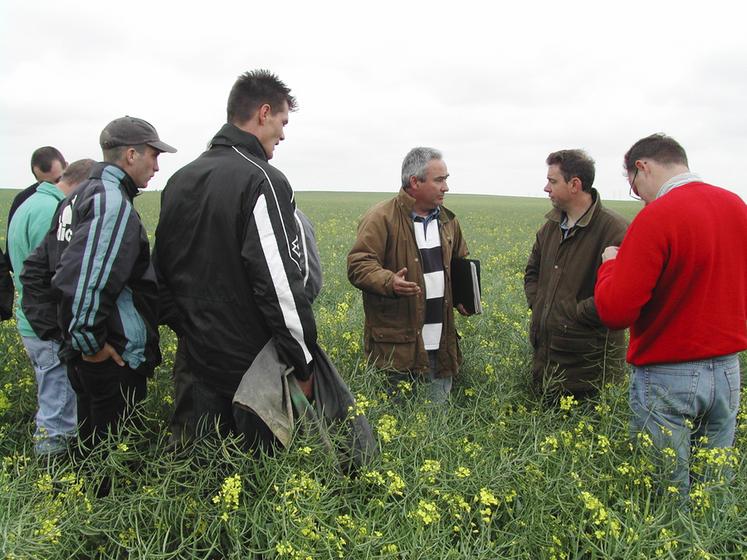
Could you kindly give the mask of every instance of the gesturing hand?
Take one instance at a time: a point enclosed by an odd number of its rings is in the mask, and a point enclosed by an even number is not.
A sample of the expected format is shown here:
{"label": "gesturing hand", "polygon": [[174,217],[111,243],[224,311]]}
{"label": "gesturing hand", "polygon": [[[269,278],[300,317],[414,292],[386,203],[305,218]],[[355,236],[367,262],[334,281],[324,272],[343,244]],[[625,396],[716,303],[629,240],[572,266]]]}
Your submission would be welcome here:
{"label": "gesturing hand", "polygon": [[395,294],[399,296],[411,296],[419,294],[421,290],[419,285],[417,283],[408,281],[405,278],[407,273],[407,269],[406,267],[395,273],[392,283],[392,288]]}

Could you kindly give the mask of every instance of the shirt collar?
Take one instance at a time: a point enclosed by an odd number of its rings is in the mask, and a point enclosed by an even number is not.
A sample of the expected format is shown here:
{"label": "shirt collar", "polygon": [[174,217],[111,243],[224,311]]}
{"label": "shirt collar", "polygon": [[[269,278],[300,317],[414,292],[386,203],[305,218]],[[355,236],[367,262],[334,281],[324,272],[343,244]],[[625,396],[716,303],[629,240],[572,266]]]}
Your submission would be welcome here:
{"label": "shirt collar", "polygon": [[675,188],[679,187],[692,182],[700,182],[701,180],[700,176],[694,173],[688,171],[674,176],[662,185],[655,198],[660,198]]}
{"label": "shirt collar", "polygon": [[427,223],[433,220],[438,218],[440,215],[440,205],[432,210],[425,216],[420,216],[413,211],[411,211],[411,217],[414,219],[418,219],[418,221],[423,221]]}

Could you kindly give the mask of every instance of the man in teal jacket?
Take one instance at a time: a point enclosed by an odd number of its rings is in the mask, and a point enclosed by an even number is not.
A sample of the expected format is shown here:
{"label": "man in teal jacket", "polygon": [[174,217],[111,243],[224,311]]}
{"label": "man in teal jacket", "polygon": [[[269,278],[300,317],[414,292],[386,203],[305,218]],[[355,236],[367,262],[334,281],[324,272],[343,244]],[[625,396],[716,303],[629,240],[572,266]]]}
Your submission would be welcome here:
{"label": "man in teal jacket", "polygon": [[20,273],[25,259],[41,242],[50,229],[52,218],[60,201],[71,192],[81,182],[87,179],[94,160],[80,160],[68,166],[57,185],[44,181],[39,184],[35,193],[20,205],[11,221],[8,234],[9,255],[15,272],[14,283],[19,296],[16,311],[17,326],[36,374],[38,406],[37,412],[34,450],[37,455],[52,455],[66,451],[70,440],[76,436],[77,427],[76,396],[70,384],[65,365],[61,363],[58,354],[60,346],[59,341],[41,340],[33,330],[22,310],[23,287],[20,280]]}

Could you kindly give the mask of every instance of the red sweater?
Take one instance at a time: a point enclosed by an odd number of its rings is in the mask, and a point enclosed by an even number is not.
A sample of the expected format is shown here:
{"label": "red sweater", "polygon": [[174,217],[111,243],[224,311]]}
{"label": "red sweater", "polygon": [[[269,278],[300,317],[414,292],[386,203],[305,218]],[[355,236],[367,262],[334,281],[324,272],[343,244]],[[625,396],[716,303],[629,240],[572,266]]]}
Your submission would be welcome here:
{"label": "red sweater", "polygon": [[673,189],[641,210],[628,229],[615,260],[606,261],[598,270],[595,291],[595,304],[602,322],[611,329],[630,327],[630,343],[626,360],[637,366],[658,363],[691,361],[734,353],[747,348],[747,206],[738,196],[726,190],[699,182],[694,182]]}

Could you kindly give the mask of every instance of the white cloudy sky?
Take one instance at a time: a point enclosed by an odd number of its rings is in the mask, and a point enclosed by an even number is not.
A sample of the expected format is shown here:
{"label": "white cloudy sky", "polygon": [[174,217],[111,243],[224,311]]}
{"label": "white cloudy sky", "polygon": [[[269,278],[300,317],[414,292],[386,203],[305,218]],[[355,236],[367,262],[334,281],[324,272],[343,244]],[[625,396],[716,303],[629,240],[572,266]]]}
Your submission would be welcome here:
{"label": "white cloudy sky", "polygon": [[627,184],[621,174],[621,156],[637,138],[663,130],[678,139],[687,148],[693,170],[747,198],[747,182],[740,166],[747,154],[747,36],[737,2],[646,1],[610,2],[569,0],[564,2],[388,1],[181,2],[132,0],[127,2],[1,0],[0,25],[2,87],[0,91],[0,187],[24,187],[33,181],[28,165],[31,152],[41,145],[55,145],[71,161],[85,156],[99,159],[98,132],[113,118],[127,114],[148,119],[179,153],[161,155],[161,170],[150,186],[161,189],[172,172],[197,156],[224,121],[226,96],[237,74],[260,66],[275,71],[292,89],[300,104],[273,161],[299,190],[397,190],[402,156],[414,145],[442,148],[449,168],[451,192],[543,196],[546,154],[558,148],[585,147],[597,161],[597,187],[605,198],[627,198]]}

